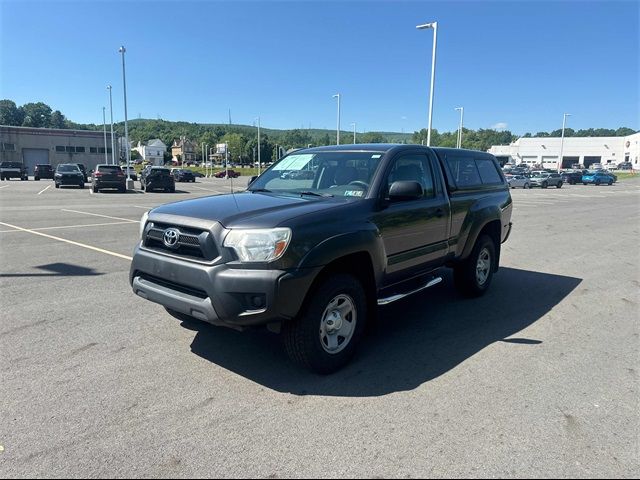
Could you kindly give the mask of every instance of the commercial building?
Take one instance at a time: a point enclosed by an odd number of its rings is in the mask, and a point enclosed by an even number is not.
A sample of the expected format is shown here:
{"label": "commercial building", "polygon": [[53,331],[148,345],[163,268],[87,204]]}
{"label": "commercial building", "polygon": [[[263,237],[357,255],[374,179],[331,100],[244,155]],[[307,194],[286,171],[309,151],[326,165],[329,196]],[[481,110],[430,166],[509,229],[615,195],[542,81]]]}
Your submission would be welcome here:
{"label": "commercial building", "polygon": [[[640,170],[640,132],[626,137],[565,137],[562,152],[562,161],[561,168],[570,168],[575,164],[579,164],[588,169],[592,164],[599,163],[605,166],[615,166],[623,162],[631,162],[633,170]],[[495,156],[503,163],[534,165],[554,169],[558,167],[561,145],[561,137],[535,137],[527,138],[523,137],[508,145],[493,146],[487,151]]]}
{"label": "commercial building", "polygon": [[107,132],[107,147],[105,150],[103,131],[72,130],[6,126],[0,126],[0,161],[15,161],[24,163],[29,175],[33,175],[35,164],[49,164],[54,167],[62,163],[83,163],[88,171],[95,168],[98,163],[111,162],[111,141],[110,132]]}

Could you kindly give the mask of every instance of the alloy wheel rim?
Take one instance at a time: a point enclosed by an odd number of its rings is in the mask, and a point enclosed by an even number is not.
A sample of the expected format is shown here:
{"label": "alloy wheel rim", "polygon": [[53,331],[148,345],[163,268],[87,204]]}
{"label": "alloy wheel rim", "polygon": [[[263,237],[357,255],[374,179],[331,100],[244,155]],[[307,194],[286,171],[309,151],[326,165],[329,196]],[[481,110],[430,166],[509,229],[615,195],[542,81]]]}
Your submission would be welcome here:
{"label": "alloy wheel rim", "polygon": [[322,348],[328,353],[332,355],[340,354],[349,344],[354,335],[357,319],[357,313],[353,299],[349,295],[343,294],[339,294],[330,301],[324,311],[321,321],[319,335]]}
{"label": "alloy wheel rim", "polygon": [[480,253],[478,257],[476,268],[476,277],[477,283],[481,286],[485,284],[489,276],[490,271],[491,267],[491,256],[489,251],[487,248],[483,248]]}

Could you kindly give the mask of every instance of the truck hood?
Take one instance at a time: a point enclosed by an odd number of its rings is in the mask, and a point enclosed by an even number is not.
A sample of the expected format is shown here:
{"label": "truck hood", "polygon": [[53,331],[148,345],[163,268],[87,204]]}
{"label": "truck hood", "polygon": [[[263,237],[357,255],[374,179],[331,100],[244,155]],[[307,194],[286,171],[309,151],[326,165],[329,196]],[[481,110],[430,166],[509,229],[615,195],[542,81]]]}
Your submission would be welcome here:
{"label": "truck hood", "polygon": [[151,218],[155,215],[167,215],[219,222],[226,228],[273,228],[293,218],[304,215],[311,214],[336,208],[354,201],[343,197],[327,198],[304,197],[259,193],[241,192],[243,193],[210,196],[163,205],[154,209],[150,212]]}

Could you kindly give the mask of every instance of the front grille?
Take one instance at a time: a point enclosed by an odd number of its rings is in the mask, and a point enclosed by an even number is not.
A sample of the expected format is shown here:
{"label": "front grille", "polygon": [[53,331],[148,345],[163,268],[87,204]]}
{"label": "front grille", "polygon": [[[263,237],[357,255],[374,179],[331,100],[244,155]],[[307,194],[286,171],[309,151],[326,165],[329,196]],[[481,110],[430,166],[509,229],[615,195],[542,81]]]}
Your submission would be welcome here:
{"label": "front grille", "polygon": [[205,291],[174,282],[158,277],[144,273],[136,271],[135,276],[139,275],[142,279],[170,289],[193,296],[204,299],[208,297],[207,293]]}
{"label": "front grille", "polygon": [[[218,251],[212,238],[210,232],[191,228],[157,223],[152,223],[147,227],[144,246],[149,249],[194,260],[203,261],[213,261],[218,255]],[[167,246],[164,242],[164,238],[165,230],[172,228],[179,232],[177,243],[173,246]]]}

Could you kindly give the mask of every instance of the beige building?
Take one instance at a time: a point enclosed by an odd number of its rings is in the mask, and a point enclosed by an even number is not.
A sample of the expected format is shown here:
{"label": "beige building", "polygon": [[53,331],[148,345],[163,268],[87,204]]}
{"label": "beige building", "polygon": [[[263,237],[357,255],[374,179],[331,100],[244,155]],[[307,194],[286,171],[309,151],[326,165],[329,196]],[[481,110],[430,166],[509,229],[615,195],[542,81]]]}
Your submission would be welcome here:
{"label": "beige building", "polygon": [[171,147],[172,159],[175,162],[196,162],[196,157],[197,145],[193,142],[184,137],[178,140],[175,140]]}
{"label": "beige building", "polygon": [[49,164],[54,167],[62,163],[83,163],[88,171],[95,168],[98,163],[111,163],[111,139],[109,131],[106,137],[107,147],[105,148],[104,136],[102,131],[37,128],[27,127],[0,126],[0,161],[15,161],[24,163],[29,175],[33,175],[35,164]]}

